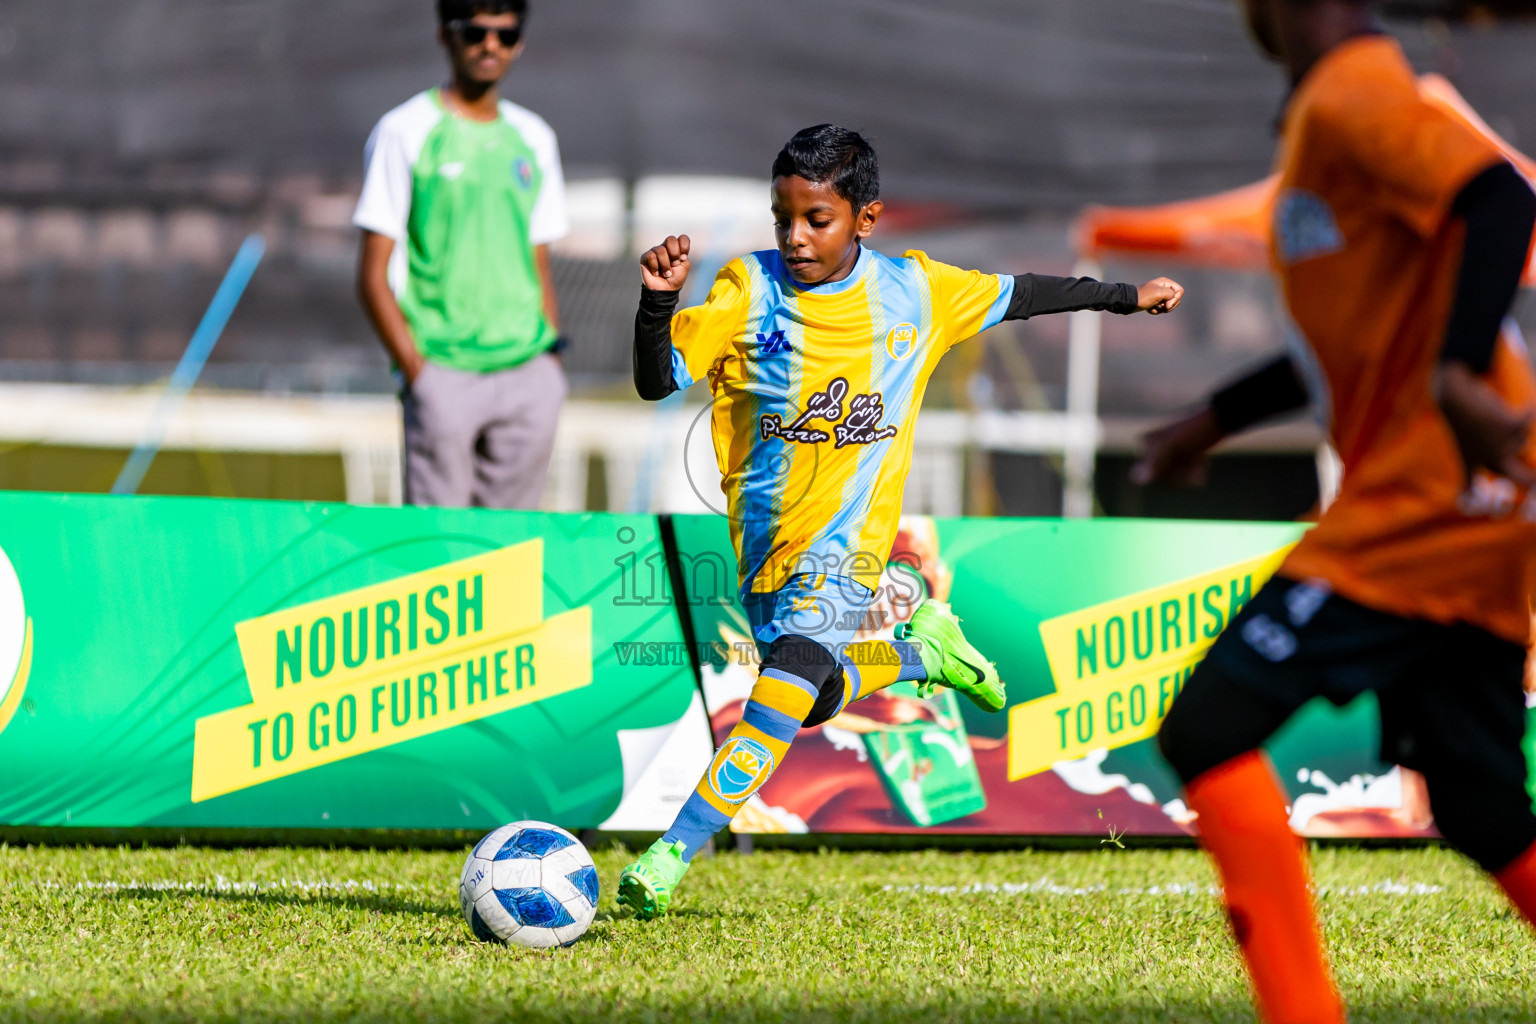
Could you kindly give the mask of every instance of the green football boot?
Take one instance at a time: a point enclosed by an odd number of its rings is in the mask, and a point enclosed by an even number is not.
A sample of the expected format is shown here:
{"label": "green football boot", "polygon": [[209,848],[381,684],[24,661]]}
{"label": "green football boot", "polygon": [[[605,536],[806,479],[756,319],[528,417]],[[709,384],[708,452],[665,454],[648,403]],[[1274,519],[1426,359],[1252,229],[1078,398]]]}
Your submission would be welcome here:
{"label": "green football boot", "polygon": [[895,632],[896,638],[917,645],[927,678],[919,687],[919,693],[927,697],[937,685],[947,686],[963,694],[984,711],[999,712],[1006,706],[1006,689],[994,665],[966,640],[960,628],[960,620],[952,613],[948,604],[926,599],[914,613],[909,623],[898,624]]}
{"label": "green football boot", "polygon": [[631,908],[639,920],[652,920],[665,914],[670,905],[673,892],[689,866],[683,858],[685,845],[680,841],[669,843],[659,839],[635,862],[621,872],[616,900],[617,906]]}

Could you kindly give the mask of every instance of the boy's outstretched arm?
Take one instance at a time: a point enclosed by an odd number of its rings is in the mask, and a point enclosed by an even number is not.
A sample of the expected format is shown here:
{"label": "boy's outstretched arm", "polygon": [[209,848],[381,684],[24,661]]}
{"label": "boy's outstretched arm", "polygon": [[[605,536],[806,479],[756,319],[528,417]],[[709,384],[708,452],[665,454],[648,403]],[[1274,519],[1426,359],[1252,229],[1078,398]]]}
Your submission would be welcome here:
{"label": "boy's outstretched arm", "polygon": [[1184,293],[1183,286],[1165,277],[1159,277],[1140,286],[1104,283],[1091,278],[1076,278],[1031,274],[1015,275],[1013,295],[1003,319],[1010,320],[1026,319],[1037,315],[1084,310],[1098,310],[1121,314],[1129,314],[1144,311],[1157,314],[1170,312],[1178,306]]}
{"label": "boy's outstretched arm", "polygon": [[1188,485],[1203,483],[1208,452],[1227,437],[1237,434],[1260,422],[1306,406],[1309,398],[1290,356],[1282,355],[1242,378],[1216,391],[1201,410],[1146,434],[1142,437],[1143,453],[1130,472],[1132,482],[1142,486],[1158,481]]}
{"label": "boy's outstretched arm", "polygon": [[633,375],[636,388],[641,398],[650,401],[661,400],[677,389],[673,369],[673,349],[671,337],[671,323],[688,271],[689,237],[673,236],[643,254],[640,260],[643,286],[636,318],[633,357]]}
{"label": "boy's outstretched arm", "polygon": [[[1469,469],[1482,466],[1526,486],[1536,484],[1536,475],[1519,460],[1534,421],[1532,411],[1512,408],[1481,379],[1491,365],[1501,325],[1518,288],[1532,233],[1536,228],[1536,195],[1510,164],[1500,161],[1474,178],[1458,194],[1450,213],[1465,223],[1465,239],[1457,286],[1441,352],[1441,365],[1432,386]],[[1169,482],[1186,484],[1202,482],[1207,454],[1220,441],[1266,419],[1303,407],[1309,400],[1292,360],[1284,355],[1215,393],[1205,408],[1143,436],[1143,457],[1131,468],[1133,483]]]}

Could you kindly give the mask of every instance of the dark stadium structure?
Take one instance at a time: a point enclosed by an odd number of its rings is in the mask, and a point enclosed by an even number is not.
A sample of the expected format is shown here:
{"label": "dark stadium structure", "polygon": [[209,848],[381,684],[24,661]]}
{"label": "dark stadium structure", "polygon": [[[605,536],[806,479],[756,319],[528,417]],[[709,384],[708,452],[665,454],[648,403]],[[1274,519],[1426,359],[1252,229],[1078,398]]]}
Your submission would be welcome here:
{"label": "dark stadium structure", "polygon": [[[559,134],[568,180],[699,173],[764,178],[769,158],[796,128],[831,120],[866,131],[880,151],[889,217],[876,242],[888,252],[919,244],[941,259],[1004,271],[1067,272],[1073,264],[1068,225],[1085,203],[1138,204],[1201,195],[1254,181],[1268,170],[1284,86],[1279,72],[1254,55],[1232,0],[792,0],[770,5],[681,0],[533,0],[525,53],[505,93],[546,117]],[[0,11],[0,380],[132,383],[165,377],[240,241],[252,229],[265,233],[269,252],[202,379],[211,385],[276,392],[384,392],[392,387],[384,358],[352,296],[356,237],[349,223],[367,134],[381,113],[443,77],[431,0],[116,0],[9,0]],[[1107,267],[1126,278],[1176,272],[1191,290],[1180,316],[1131,324],[1114,318],[1105,327],[1100,409],[1105,416],[1154,416],[1171,410],[1280,344],[1268,283],[1256,278],[1160,266]],[[1536,20],[1494,20],[1533,12],[1536,3],[1396,0],[1390,24],[1419,68],[1446,74],[1492,126],[1518,147],[1536,150]],[[564,258],[555,267],[578,394],[625,397],[636,278],[631,261]],[[1041,323],[991,341],[973,368],[986,394],[937,388],[930,401],[1011,409],[1062,406],[1066,326]],[[1116,492],[1101,495],[1107,508],[1152,509]]]}
{"label": "dark stadium structure", "polygon": [[[674,172],[762,175],[764,158],[797,128],[818,120],[845,122],[869,133],[881,146],[888,193],[905,201],[994,214],[1073,209],[1085,202],[1141,203],[1249,181],[1265,168],[1282,82],[1246,42],[1232,0],[948,0],[791,0],[771,5],[718,5],[696,0],[586,0],[580,4],[534,2],[526,53],[511,79],[510,94],[545,115],[559,132],[572,177]],[[200,204],[241,211],[268,199],[282,177],[314,173],[342,183],[358,175],[361,142],[381,111],[442,76],[429,0],[227,0],[211,5],[190,0],[11,0],[0,14],[0,202]],[[1394,23],[1418,63],[1449,74],[1473,105],[1518,144],[1536,135],[1534,25],[1513,21],[1493,31],[1476,19],[1466,27],[1420,22]],[[1535,3],[1398,0],[1401,11],[1458,13],[1536,7]]]}

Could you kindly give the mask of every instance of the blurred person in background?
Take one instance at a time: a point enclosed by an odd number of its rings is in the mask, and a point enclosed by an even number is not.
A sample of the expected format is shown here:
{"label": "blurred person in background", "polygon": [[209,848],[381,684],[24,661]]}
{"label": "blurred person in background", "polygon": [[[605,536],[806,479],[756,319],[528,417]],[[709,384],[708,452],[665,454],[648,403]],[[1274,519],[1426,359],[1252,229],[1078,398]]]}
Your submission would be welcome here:
{"label": "blurred person in background", "polygon": [[1314,404],[1346,469],[1338,496],[1263,587],[1228,625],[1189,678],[1160,729],[1159,747],[1180,778],[1222,882],[1228,913],[1264,1019],[1271,1024],[1341,1024],[1347,1017],[1328,962],[1309,880],[1306,849],[1289,828],[1286,800],[1261,745],[1314,696],[1342,706],[1369,690],[1377,694],[1382,758],[1419,772],[1440,834],[1492,875],[1524,918],[1536,923],[1536,819],[1527,787],[1525,674],[1536,576],[1536,381],[1527,351],[1501,330],[1519,285],[1536,221],[1536,193],[1493,144],[1426,101],[1399,45],[1379,29],[1372,0],[1241,0],[1259,49],[1285,66],[1293,88],[1282,117],[1271,256],[1292,328],[1290,354],[1216,393],[1201,411],[1150,434],[1134,477],[1143,482],[1197,477],[1206,453],[1223,438],[1278,414]]}
{"label": "blurred person in background", "polygon": [[401,377],[405,432],[405,498],[409,504],[457,507],[534,508],[540,500],[566,383],[558,353],[563,347],[547,246],[568,232],[563,179],[555,134],[543,118],[498,96],[498,85],[522,51],[527,0],[437,0],[439,37],[451,65],[448,84],[424,91],[382,116],[367,143],[365,181],[353,221],[362,231],[358,286],[361,302]]}

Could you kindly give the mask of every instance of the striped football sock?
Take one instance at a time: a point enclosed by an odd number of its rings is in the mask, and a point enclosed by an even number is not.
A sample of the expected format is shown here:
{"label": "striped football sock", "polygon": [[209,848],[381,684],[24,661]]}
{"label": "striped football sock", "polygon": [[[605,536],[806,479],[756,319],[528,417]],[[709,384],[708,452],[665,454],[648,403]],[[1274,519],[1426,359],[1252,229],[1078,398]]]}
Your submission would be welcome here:
{"label": "striped football sock", "polygon": [[745,801],[767,780],[784,756],[799,729],[812,708],[818,691],[809,681],[777,668],[766,669],[761,673],[738,725],[731,731],[675,821],[663,838],[666,842],[681,841],[684,845],[683,857],[686,862],[716,833],[727,826]]}
{"label": "striped football sock", "polygon": [[853,678],[853,686],[848,701],[860,700],[899,681],[924,681],[926,675],[917,646],[911,642],[898,640],[871,639],[848,647],[847,660],[851,665],[849,673]]}

